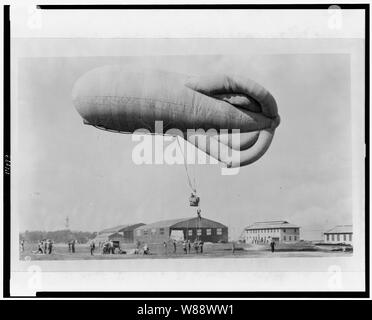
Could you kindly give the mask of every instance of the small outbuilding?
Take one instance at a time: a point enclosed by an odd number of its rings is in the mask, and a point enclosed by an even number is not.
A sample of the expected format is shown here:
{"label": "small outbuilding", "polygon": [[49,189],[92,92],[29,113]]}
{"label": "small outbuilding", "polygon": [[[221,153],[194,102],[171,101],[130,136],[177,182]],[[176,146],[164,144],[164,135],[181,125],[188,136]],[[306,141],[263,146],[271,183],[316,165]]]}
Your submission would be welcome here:
{"label": "small outbuilding", "polygon": [[324,239],[325,243],[330,243],[334,244],[341,243],[352,244],[352,242],[353,230],[352,225],[339,225],[325,232],[324,233]]}
{"label": "small outbuilding", "polygon": [[136,229],[134,235],[135,241],[150,243],[161,243],[171,240],[169,239],[180,240],[188,240],[192,241],[199,240],[205,242],[228,242],[228,227],[218,222],[200,217],[194,217],[192,218],[186,218],[170,220],[165,220],[141,226]]}
{"label": "small outbuilding", "polygon": [[122,225],[111,228],[105,229],[100,231],[94,240],[97,244],[102,243],[109,241],[117,242],[122,243],[133,243],[134,241],[134,230],[139,227],[145,224],[141,223],[136,223],[138,224],[134,224]]}

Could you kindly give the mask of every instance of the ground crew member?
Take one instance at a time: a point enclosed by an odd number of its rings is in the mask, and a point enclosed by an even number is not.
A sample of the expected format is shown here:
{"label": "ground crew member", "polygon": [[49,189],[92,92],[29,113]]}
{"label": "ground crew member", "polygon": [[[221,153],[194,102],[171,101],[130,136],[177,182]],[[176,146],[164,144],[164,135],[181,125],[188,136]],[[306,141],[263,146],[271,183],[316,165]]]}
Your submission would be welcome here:
{"label": "ground crew member", "polygon": [[48,242],[48,254],[51,254],[52,252],[53,243],[52,240],[49,239]]}
{"label": "ground crew member", "polygon": [[147,255],[148,253],[149,255],[149,248],[147,244],[145,243],[144,247],[143,248],[143,254]]}
{"label": "ground crew member", "polygon": [[95,246],[95,242],[92,240],[90,243],[90,252],[93,257],[94,254]]}
{"label": "ground crew member", "polygon": [[275,245],[276,245],[275,241],[271,241],[270,245],[271,247],[271,252],[274,252],[275,250]]}
{"label": "ground crew member", "polygon": [[44,248],[44,254],[47,254],[48,244],[46,239],[43,240]]}
{"label": "ground crew member", "polygon": [[110,242],[110,253],[114,254],[115,253],[115,249],[114,244],[112,240],[110,240],[109,244]]}
{"label": "ground crew member", "polygon": [[197,254],[199,251],[199,246],[197,240],[195,240],[193,245],[196,252]]}
{"label": "ground crew member", "polygon": [[174,251],[172,252],[176,253],[177,246],[176,241],[177,240],[173,240],[173,243]]}
{"label": "ground crew member", "polygon": [[203,253],[203,243],[204,245],[203,241],[199,241],[200,251],[200,253]]}
{"label": "ground crew member", "polygon": [[187,254],[187,244],[186,240],[184,241],[183,242],[183,249],[185,254]]}
{"label": "ground crew member", "polygon": [[167,243],[165,240],[163,243],[164,251],[164,253],[167,254]]}
{"label": "ground crew member", "polygon": [[39,253],[43,254],[43,248],[42,250],[43,245],[42,241],[39,241],[38,244],[38,249],[37,253]]}

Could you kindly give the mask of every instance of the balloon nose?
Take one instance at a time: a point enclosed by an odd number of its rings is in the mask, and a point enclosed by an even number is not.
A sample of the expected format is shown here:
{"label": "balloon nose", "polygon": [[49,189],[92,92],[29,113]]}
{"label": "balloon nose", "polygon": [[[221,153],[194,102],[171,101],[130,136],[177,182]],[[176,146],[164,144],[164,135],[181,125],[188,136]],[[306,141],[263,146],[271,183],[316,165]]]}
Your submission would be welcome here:
{"label": "balloon nose", "polygon": [[279,115],[278,115],[274,118],[276,119],[273,119],[271,127],[272,129],[276,129],[279,125],[281,121],[281,119]]}
{"label": "balloon nose", "polygon": [[98,111],[95,105],[92,100],[93,98],[89,92],[88,93],[89,83],[84,75],[76,81],[72,90],[72,101],[75,108],[80,115],[83,119],[83,124],[95,124],[95,123],[99,116]]}

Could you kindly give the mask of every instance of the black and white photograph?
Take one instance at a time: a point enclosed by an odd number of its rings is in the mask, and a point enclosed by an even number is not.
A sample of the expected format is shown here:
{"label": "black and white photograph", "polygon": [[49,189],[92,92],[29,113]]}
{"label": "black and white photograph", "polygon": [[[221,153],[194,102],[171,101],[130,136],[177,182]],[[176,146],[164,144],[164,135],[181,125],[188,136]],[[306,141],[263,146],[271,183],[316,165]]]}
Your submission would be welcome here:
{"label": "black and white photograph", "polygon": [[10,7],[11,24],[10,169],[10,294],[14,296],[34,296],[41,292],[102,292],[215,292],[259,293],[264,292],[366,292],[367,251],[369,235],[366,217],[365,127],[366,97],[366,34],[365,9],[332,5],[317,9],[263,9],[169,9],[145,10],[128,9],[98,10],[49,9],[42,6]]}

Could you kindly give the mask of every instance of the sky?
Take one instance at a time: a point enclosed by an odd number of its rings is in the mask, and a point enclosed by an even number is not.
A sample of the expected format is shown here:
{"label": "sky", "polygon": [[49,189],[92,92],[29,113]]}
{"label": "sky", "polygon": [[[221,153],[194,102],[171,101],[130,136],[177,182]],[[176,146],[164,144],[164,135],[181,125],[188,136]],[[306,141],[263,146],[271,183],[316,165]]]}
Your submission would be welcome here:
{"label": "sky", "polygon": [[17,123],[12,140],[12,170],[16,172],[12,180],[12,212],[19,216],[19,230],[56,230],[65,228],[65,220],[68,216],[71,230],[97,231],[117,225],[142,222],[149,223],[164,219],[172,219],[195,216],[195,209],[187,205],[190,192],[184,165],[135,165],[132,161],[132,151],[136,143],[131,140],[131,136],[107,132],[85,125],[72,104],[71,93],[75,81],[84,73],[95,67],[111,64],[152,67],[193,75],[229,72],[241,74],[258,82],[271,92],[276,99],[281,120],[269,149],[263,157],[254,164],[241,168],[239,174],[230,176],[221,175],[221,165],[190,165],[189,170],[196,183],[201,200],[202,216],[228,225],[232,237],[237,237],[247,225],[257,221],[286,220],[301,227],[303,237],[315,237],[316,230],[327,230],[337,224],[352,224],[351,184],[350,60],[347,54],[266,54],[262,55],[225,55],[106,57],[23,58],[19,60],[17,77],[18,91],[15,113]]}

